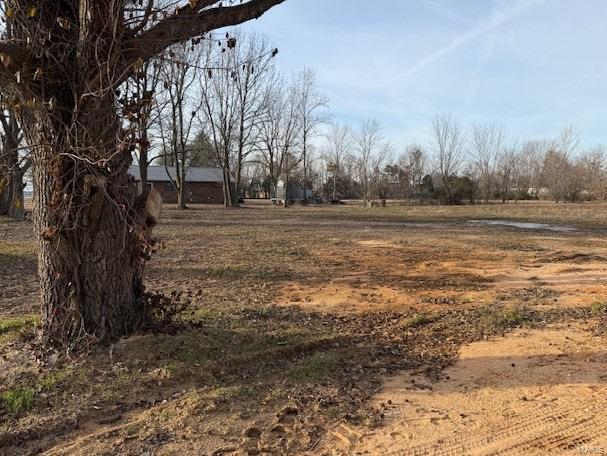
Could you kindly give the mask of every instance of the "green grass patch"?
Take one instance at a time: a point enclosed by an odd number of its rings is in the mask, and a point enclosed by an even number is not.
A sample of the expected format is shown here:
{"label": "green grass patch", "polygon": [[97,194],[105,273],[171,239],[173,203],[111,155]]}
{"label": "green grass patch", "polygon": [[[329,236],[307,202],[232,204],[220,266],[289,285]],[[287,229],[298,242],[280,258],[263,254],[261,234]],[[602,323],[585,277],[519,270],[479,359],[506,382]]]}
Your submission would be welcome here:
{"label": "green grass patch", "polygon": [[328,376],[331,372],[335,370],[339,360],[338,354],[334,352],[324,352],[315,354],[304,360],[302,364],[292,368],[287,372],[287,376],[294,380],[301,381],[314,381]]}
{"label": "green grass patch", "polygon": [[209,278],[228,280],[239,280],[250,279],[262,281],[267,281],[284,279],[288,279],[292,277],[292,272],[286,267],[273,266],[271,267],[259,267],[259,265],[228,265],[230,266],[213,267],[209,267],[203,270]]}
{"label": "green grass patch", "polygon": [[7,255],[18,256],[35,256],[36,252],[36,248],[34,242],[12,242],[0,241],[0,253]]}
{"label": "green grass patch", "polygon": [[238,265],[233,266],[217,267],[210,267],[206,269],[206,273],[208,277],[216,278],[229,279],[236,279],[242,277],[246,274],[248,269],[242,266]]}
{"label": "green grass patch", "polygon": [[481,323],[488,327],[503,330],[515,328],[520,326],[531,320],[531,315],[527,309],[523,307],[515,307],[511,308],[484,308],[481,314]]}
{"label": "green grass patch", "polygon": [[200,307],[190,311],[192,312],[184,317],[187,319],[193,321],[207,321],[211,322],[230,316],[225,307]]}
{"label": "green grass patch", "polygon": [[420,327],[433,322],[436,318],[432,316],[424,313],[413,316],[407,323],[406,326],[412,328]]}
{"label": "green grass patch", "polygon": [[0,319],[0,336],[10,332],[14,332],[19,331],[27,327],[35,324],[38,320],[38,318],[34,316],[27,316],[20,318]]}
{"label": "green grass patch", "polygon": [[34,404],[34,390],[29,387],[19,387],[4,392],[1,397],[3,406],[8,413],[12,415],[17,415],[25,413],[31,410]]}
{"label": "green grass patch", "polygon": [[0,319],[0,343],[4,343],[13,340],[25,331],[34,327],[34,326],[39,320],[38,316],[29,315],[19,318]]}
{"label": "green grass patch", "polygon": [[590,309],[592,313],[598,315],[607,313],[607,303],[595,302],[590,305]]}
{"label": "green grass patch", "polygon": [[81,368],[65,368],[67,369],[57,370],[43,375],[40,379],[36,381],[35,388],[40,391],[51,391],[56,389],[65,387],[73,390],[78,385],[87,383],[87,378],[85,370]]}
{"label": "green grass patch", "polygon": [[249,389],[244,387],[241,385],[231,386],[219,387],[212,390],[208,393],[208,397],[212,399],[218,400],[225,401],[232,399],[237,398],[249,392]]}
{"label": "green grass patch", "polygon": [[213,341],[205,338],[203,334],[193,331],[184,332],[175,336],[167,336],[164,340],[160,340],[154,349],[164,358],[175,362],[190,363],[202,362],[219,357],[220,355],[219,347],[212,346]]}

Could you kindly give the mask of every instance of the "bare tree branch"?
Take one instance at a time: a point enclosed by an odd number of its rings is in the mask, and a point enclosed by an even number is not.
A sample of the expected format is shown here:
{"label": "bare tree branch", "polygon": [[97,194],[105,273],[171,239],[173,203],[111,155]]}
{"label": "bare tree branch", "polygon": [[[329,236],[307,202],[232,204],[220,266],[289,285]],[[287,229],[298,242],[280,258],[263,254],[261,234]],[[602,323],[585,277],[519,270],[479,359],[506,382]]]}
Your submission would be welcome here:
{"label": "bare tree branch", "polygon": [[196,2],[196,6],[187,5],[176,10],[174,14],[161,21],[150,29],[131,39],[125,41],[123,49],[126,53],[126,60],[127,66],[131,65],[139,59],[147,60],[172,45],[204,34],[215,29],[240,24],[252,19],[257,19],[271,8],[284,2],[286,0],[252,0],[241,5],[228,7],[219,6],[209,9],[204,9],[218,2],[209,0]]}

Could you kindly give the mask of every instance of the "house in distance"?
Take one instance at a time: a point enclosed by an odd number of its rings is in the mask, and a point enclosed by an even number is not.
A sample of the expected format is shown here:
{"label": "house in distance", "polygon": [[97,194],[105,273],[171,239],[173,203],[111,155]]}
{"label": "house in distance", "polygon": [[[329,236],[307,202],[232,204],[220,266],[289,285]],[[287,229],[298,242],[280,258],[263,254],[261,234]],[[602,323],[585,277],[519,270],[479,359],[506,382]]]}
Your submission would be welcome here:
{"label": "house in distance", "polygon": [[[224,200],[223,191],[223,173],[221,168],[213,168],[189,167],[186,173],[186,181],[184,187],[184,195],[186,203],[195,204],[223,204]],[[160,193],[165,203],[173,204],[177,203],[177,192],[173,182],[175,181],[175,168],[162,166],[149,166],[148,171],[147,184],[148,188],[153,188]],[[129,174],[133,176],[138,185],[140,194],[142,192],[140,172],[138,165],[130,166]]]}

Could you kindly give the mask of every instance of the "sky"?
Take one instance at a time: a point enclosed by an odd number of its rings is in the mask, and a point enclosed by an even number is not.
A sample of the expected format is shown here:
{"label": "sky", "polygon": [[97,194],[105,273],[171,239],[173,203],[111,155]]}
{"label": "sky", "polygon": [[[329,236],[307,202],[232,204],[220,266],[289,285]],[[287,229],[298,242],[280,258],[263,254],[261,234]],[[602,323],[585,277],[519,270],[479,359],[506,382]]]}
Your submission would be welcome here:
{"label": "sky", "polygon": [[607,0],[287,0],[246,28],[267,35],[279,50],[278,65],[286,73],[297,71],[306,66],[316,70],[320,88],[329,96],[332,119],[356,127],[367,118],[375,118],[382,124],[385,136],[399,149],[413,142],[425,144],[429,141],[432,119],[437,115],[454,115],[465,127],[477,122],[502,124],[511,137],[525,139],[555,137],[563,126],[572,125],[579,130],[584,148],[607,141],[606,117],[607,89]]}

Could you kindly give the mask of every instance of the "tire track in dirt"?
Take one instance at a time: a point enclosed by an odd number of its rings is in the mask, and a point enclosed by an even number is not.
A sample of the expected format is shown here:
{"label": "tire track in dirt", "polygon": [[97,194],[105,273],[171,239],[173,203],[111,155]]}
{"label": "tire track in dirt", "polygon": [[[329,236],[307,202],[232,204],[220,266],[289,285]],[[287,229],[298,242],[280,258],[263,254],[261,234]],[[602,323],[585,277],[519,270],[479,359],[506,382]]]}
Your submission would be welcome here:
{"label": "tire track in dirt", "polygon": [[[543,414],[539,413],[526,419],[512,423],[488,434],[472,438],[466,435],[407,448],[390,450],[391,447],[398,447],[401,443],[393,430],[381,436],[388,442],[371,450],[364,443],[363,434],[342,424],[337,431],[333,431],[332,436],[336,438],[335,445],[340,447],[335,454],[378,454],[406,456],[428,455],[439,456],[457,456],[466,454],[507,455],[551,454],[557,451],[567,450],[588,443],[605,434],[607,430],[607,420],[594,418],[579,418],[575,413],[575,409],[571,409],[569,414],[553,415],[549,412]],[[595,414],[602,413],[597,406]],[[406,420],[400,423],[406,426]],[[357,447],[360,441],[362,448]]]}
{"label": "tire track in dirt", "polygon": [[[472,439],[467,436],[463,436],[447,441],[414,447],[410,449],[385,453],[392,455],[419,455],[430,454],[438,456],[447,456],[467,454],[516,455],[528,455],[538,451],[542,454],[551,454],[589,442],[604,434],[607,429],[607,420],[579,416],[573,408],[566,413],[555,415],[550,413],[538,414],[522,421],[518,421],[486,435]],[[601,411],[597,408],[594,412],[598,414]]]}
{"label": "tire track in dirt", "polygon": [[361,429],[342,424],[329,434],[322,446],[325,455],[363,454],[456,456],[461,455],[503,455],[578,454],[582,451],[607,452],[607,389],[604,373],[607,363],[604,338],[593,337],[584,327],[564,327],[526,332],[519,331],[502,339],[476,343],[463,348],[461,361],[445,371],[446,378],[431,386],[426,385],[429,379],[413,379],[406,374],[387,380],[384,391],[372,402],[387,415],[383,425],[375,430]]}

